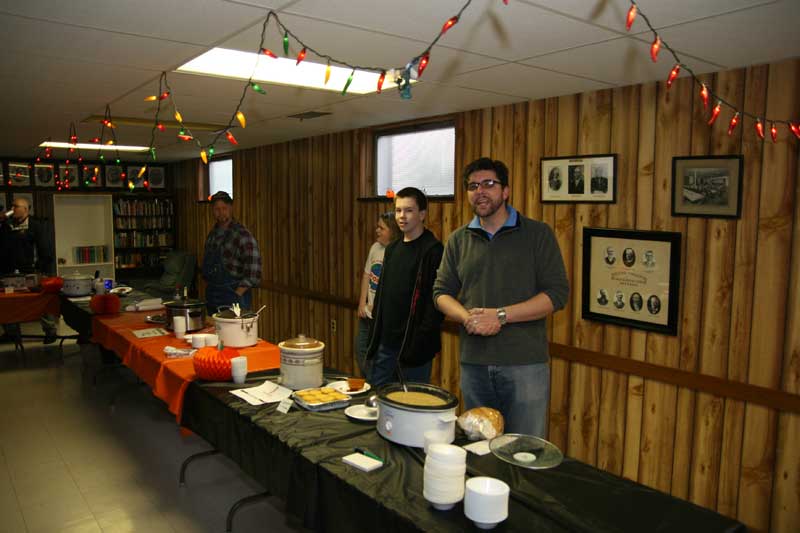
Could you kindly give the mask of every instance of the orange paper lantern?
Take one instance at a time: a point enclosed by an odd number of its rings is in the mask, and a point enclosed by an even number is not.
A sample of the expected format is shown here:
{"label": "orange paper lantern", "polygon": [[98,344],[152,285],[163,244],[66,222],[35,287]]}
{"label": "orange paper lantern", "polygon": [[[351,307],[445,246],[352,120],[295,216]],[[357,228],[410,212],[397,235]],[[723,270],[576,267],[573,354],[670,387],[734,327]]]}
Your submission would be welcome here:
{"label": "orange paper lantern", "polygon": [[196,374],[200,379],[208,381],[231,381],[232,377],[231,364],[231,359],[239,356],[238,350],[231,348],[224,348],[220,350],[216,347],[205,347],[197,350],[193,358],[194,369]]}

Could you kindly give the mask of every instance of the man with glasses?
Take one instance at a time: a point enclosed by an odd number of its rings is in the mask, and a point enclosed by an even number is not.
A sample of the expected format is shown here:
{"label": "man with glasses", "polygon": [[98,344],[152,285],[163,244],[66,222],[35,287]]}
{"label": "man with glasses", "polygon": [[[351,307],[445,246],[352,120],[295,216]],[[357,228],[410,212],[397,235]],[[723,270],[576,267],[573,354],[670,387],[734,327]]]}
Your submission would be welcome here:
{"label": "man with glasses", "polygon": [[509,195],[508,168],[500,161],[481,158],[467,165],[463,175],[468,198],[475,215],[469,224],[455,231],[448,240],[434,287],[434,303],[447,316],[462,325],[460,337],[461,385],[465,409],[486,406],[498,409],[506,420],[506,432],[544,436],[549,396],[549,357],[545,318],[566,305],[569,289],[563,260],[553,232],[546,224],[523,216],[507,203]]}
{"label": "man with glasses", "polygon": [[[30,203],[25,197],[15,197],[13,204],[13,215],[5,221],[5,215],[0,231],[0,274],[10,275],[16,272],[23,274],[36,272],[45,275],[52,275],[54,270],[54,252],[50,229],[41,221],[30,216]],[[44,344],[52,344],[56,339],[56,316],[44,315],[40,321],[45,335]],[[18,323],[3,324],[4,334],[0,339],[5,340],[19,339],[20,327]]]}

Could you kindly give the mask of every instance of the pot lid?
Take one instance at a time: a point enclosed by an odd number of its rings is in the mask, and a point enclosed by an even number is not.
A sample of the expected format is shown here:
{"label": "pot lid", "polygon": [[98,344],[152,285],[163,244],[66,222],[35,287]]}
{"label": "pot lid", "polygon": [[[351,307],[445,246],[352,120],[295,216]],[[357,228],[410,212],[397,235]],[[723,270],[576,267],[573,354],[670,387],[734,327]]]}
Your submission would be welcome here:
{"label": "pot lid", "polygon": [[205,307],[206,303],[202,300],[196,299],[181,299],[179,300],[172,300],[164,302],[163,305],[166,307],[180,308],[184,308]]}
{"label": "pot lid", "polygon": [[301,333],[295,337],[284,341],[280,343],[282,347],[291,349],[310,350],[324,348],[324,344],[316,339],[307,336]]}
{"label": "pot lid", "polygon": [[69,274],[64,275],[63,278],[65,280],[92,280],[93,278],[89,275],[85,274],[81,274],[80,272],[76,270]]}

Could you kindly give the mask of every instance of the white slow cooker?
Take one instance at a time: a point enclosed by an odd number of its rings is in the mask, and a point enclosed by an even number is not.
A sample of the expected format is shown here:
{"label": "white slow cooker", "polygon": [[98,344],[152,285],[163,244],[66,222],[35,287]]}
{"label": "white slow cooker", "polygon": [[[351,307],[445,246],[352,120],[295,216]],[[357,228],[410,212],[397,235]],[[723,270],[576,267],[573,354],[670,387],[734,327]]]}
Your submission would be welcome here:
{"label": "white slow cooker", "polygon": [[77,270],[71,274],[63,276],[63,283],[62,290],[63,294],[69,297],[74,297],[85,296],[91,294],[93,287],[93,280],[92,276],[80,274]]}
{"label": "white slow cooker", "polygon": [[408,391],[427,393],[438,397],[445,401],[444,405],[434,406],[411,405],[388,398],[388,394],[392,392],[403,392],[403,387],[398,383],[390,383],[379,388],[377,392],[378,413],[377,429],[379,434],[388,440],[403,445],[422,448],[424,444],[424,433],[429,430],[437,430],[445,432],[447,436],[446,442],[451,443],[455,438],[456,409],[458,405],[458,400],[453,394],[446,390],[432,385],[420,383],[406,383]]}
{"label": "white slow cooker", "polygon": [[256,345],[258,341],[258,315],[254,313],[248,313],[244,314],[240,317],[236,317],[231,311],[223,311],[214,314],[215,327],[220,340],[225,347],[242,348]]}
{"label": "white slow cooker", "polygon": [[278,344],[281,353],[280,368],[280,374],[281,384],[286,387],[295,390],[320,387],[323,382],[323,361],[324,343],[300,333],[297,337],[283,341]]}

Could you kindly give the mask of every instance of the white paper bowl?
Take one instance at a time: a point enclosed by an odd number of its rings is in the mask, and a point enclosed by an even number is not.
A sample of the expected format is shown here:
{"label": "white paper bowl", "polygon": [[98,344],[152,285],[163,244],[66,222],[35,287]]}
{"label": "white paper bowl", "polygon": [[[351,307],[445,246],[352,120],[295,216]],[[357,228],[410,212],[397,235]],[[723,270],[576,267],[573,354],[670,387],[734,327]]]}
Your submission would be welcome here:
{"label": "white paper bowl", "polygon": [[506,519],[508,515],[508,503],[510,491],[509,486],[503,481],[488,477],[475,477],[468,480],[465,485],[464,508],[465,515],[480,528],[490,528]]}

